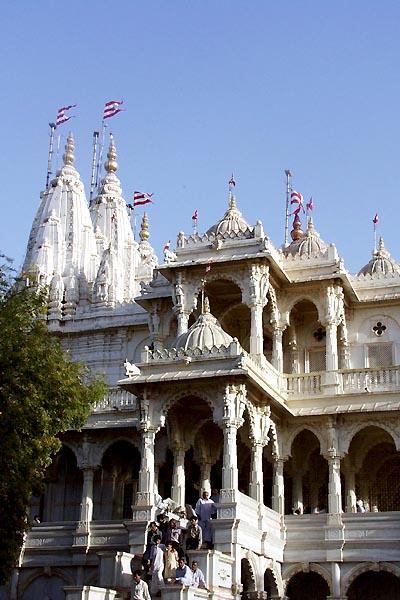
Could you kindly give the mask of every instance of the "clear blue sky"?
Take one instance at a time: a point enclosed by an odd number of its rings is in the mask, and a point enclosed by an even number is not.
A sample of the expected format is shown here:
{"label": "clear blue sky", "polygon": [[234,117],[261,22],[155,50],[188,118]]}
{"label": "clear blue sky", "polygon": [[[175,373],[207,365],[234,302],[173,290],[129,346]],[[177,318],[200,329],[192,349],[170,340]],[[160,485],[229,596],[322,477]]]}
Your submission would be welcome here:
{"label": "clear blue sky", "polygon": [[354,272],[369,260],[373,239],[371,219],[377,210],[380,217],[379,229],[393,255],[400,260],[398,242],[398,179],[400,156],[400,34],[400,3],[396,0],[296,0],[141,0],[52,2],[44,0],[4,0],[0,24],[2,133],[0,249],[21,263],[46,172],[49,121],[54,120],[57,107],[77,102],[76,117],[71,123],[76,142],[76,165],[88,190],[92,130],[98,127],[103,101],[123,97],[127,110],[110,121],[119,154],[119,174],[127,200],[135,189],[155,192],[156,205],[150,207],[151,241],[160,257],[165,240],[175,241],[178,230],[191,231],[191,215],[196,207],[199,211],[199,230],[205,230],[222,216],[227,204],[227,181],[233,169],[237,181],[236,194],[240,209],[252,225],[259,217],[276,246],[283,242],[284,168],[293,169],[295,188],[314,199],[316,225],[325,241],[334,241],[348,268]]}

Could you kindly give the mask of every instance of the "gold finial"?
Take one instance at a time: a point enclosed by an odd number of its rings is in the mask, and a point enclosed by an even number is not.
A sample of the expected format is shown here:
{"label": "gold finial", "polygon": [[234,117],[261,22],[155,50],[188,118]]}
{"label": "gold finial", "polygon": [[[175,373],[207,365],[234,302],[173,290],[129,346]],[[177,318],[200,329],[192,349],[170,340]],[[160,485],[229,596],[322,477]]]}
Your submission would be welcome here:
{"label": "gold finial", "polygon": [[206,295],[204,298],[203,313],[204,314],[209,314],[210,312],[210,306],[209,299]]}
{"label": "gold finial", "polygon": [[65,152],[63,156],[64,165],[67,166],[73,166],[74,162],[74,140],[72,132],[70,132],[68,136],[65,148]]}
{"label": "gold finial", "polygon": [[232,210],[237,208],[236,201],[236,199],[234,195],[230,191],[229,198],[229,209],[231,209]]}
{"label": "gold finial", "polygon": [[148,240],[150,235],[149,232],[149,220],[146,211],[143,215],[139,236],[142,242]]}
{"label": "gold finial", "polygon": [[301,228],[301,222],[299,217],[297,213],[296,215],[293,222],[293,229],[291,232],[291,237],[293,241],[296,241],[305,237],[304,233]]}
{"label": "gold finial", "polygon": [[107,173],[116,172],[118,168],[118,164],[116,160],[117,156],[116,149],[113,136],[114,135],[110,134],[110,140],[109,149],[107,155],[107,159],[104,164]]}

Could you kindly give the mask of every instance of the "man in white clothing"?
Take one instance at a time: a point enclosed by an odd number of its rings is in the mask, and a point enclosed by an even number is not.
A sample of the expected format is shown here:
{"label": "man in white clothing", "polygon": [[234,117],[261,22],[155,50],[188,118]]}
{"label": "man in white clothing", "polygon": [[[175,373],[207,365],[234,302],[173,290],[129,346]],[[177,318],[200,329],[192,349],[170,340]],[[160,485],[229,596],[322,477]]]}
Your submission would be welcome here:
{"label": "man in white clothing", "polygon": [[133,573],[133,582],[131,592],[131,600],[152,600],[149,592],[147,583],[141,579],[142,572],[138,570]]}
{"label": "man in white clothing", "polygon": [[152,576],[151,585],[151,593],[155,595],[159,595],[160,591],[160,587],[162,587],[163,583],[164,556],[163,553],[164,548],[161,544],[161,536],[157,534],[154,538],[154,544],[151,550],[150,559],[150,568]]}
{"label": "man in white clothing", "polygon": [[207,547],[210,547],[212,540],[212,532],[210,524],[211,515],[215,512],[215,505],[213,501],[209,497],[208,491],[203,491],[202,497],[198,499],[196,505],[195,510],[199,518],[199,524],[202,530],[203,534],[203,541]]}
{"label": "man in white clothing", "polygon": [[187,586],[192,586],[192,572],[190,568],[185,564],[185,560],[183,557],[178,560],[178,567],[176,570],[175,584],[179,584]]}
{"label": "man in white clothing", "polygon": [[203,572],[198,567],[198,562],[196,561],[192,561],[192,587],[201,588],[206,589],[206,584]]}

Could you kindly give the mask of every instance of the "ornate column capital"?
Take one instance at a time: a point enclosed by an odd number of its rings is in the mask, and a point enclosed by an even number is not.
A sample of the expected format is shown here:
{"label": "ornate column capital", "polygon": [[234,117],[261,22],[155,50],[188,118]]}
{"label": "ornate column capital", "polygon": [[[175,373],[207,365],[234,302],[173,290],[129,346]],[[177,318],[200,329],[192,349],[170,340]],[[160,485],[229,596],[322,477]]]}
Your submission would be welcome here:
{"label": "ornate column capital", "polygon": [[264,307],[268,301],[267,295],[269,287],[269,266],[264,264],[252,264],[249,270],[249,286],[248,291],[244,300],[249,307],[259,306]]}
{"label": "ornate column capital", "polygon": [[243,414],[246,402],[247,392],[245,384],[228,384],[225,388],[225,392],[223,398],[223,408],[221,417],[219,420],[219,425],[223,428],[235,427],[236,429],[242,426],[244,421],[243,418]]}

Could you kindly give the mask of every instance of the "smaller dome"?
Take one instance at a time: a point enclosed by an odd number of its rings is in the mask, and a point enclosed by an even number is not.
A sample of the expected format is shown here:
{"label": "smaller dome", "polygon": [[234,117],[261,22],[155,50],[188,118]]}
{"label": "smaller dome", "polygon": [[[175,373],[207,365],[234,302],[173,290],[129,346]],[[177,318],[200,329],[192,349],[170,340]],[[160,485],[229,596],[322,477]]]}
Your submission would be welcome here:
{"label": "smaller dome", "polygon": [[400,266],[391,256],[385,247],[383,237],[380,237],[378,247],[372,254],[372,259],[359,271],[358,275],[388,275],[397,273],[400,274]]}
{"label": "smaller dome", "polygon": [[207,231],[208,234],[213,233],[217,235],[231,234],[232,233],[237,234],[243,232],[251,228],[246,221],[245,221],[237,207],[235,197],[230,192],[229,199],[229,207],[224,216],[221,220]]}
{"label": "smaller dome", "polygon": [[327,247],[326,243],[321,239],[319,233],[315,230],[312,217],[308,217],[307,229],[305,233],[301,232],[301,223],[297,214],[293,224],[293,230],[291,234],[293,241],[285,251],[286,254],[289,254],[308,257],[317,256],[326,251]]}
{"label": "smaller dome", "polygon": [[307,226],[307,230],[303,239],[301,240],[298,248],[298,252],[300,256],[306,255],[307,256],[314,256],[323,253],[327,247],[324,241],[320,237],[319,233],[315,229],[313,223],[312,217],[309,217]]}
{"label": "smaller dome", "polygon": [[178,349],[193,349],[197,348],[204,349],[210,349],[213,347],[229,346],[233,339],[230,335],[225,332],[220,325],[217,320],[210,312],[208,297],[204,299],[204,308],[203,312],[189,329],[178,337],[174,345]]}

